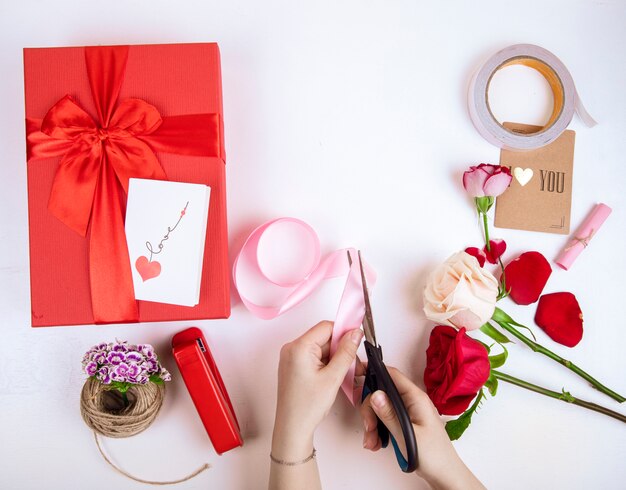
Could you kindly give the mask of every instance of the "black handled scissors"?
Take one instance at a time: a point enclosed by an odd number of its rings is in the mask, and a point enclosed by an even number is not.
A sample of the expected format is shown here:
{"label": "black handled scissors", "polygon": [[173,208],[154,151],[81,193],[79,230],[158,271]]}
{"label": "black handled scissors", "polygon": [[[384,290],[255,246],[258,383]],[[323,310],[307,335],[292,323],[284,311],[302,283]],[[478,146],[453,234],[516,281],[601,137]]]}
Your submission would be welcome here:
{"label": "black handled scissors", "polygon": [[[392,443],[399,466],[403,471],[408,473],[416,470],[418,466],[418,455],[417,444],[414,429],[403,401],[383,361],[383,356],[381,346],[377,344],[368,290],[360,250],[358,254],[365,306],[365,314],[362,322],[365,338],[364,344],[368,360],[362,397],[362,401],[371,393],[380,390],[386,393],[395,411],[401,427],[407,453],[406,460],[396,441],[382,421],[378,419],[377,430],[383,447],[387,447],[390,439]],[[348,251],[348,259],[351,265],[352,260]]]}

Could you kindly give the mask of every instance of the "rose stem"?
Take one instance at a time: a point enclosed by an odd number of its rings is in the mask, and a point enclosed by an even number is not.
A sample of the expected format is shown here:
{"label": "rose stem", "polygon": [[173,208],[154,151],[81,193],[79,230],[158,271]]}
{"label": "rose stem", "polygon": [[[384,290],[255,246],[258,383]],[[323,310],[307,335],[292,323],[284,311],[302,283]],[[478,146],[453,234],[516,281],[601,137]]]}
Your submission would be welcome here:
{"label": "rose stem", "polygon": [[491,251],[490,247],[490,243],[488,227],[488,218],[487,213],[483,212],[481,212],[481,213],[483,217],[483,225],[485,240],[485,244],[487,251]]}
{"label": "rose stem", "polygon": [[626,423],[626,416],[594,403],[582,400],[574,397],[568,393],[561,393],[544,388],[514,377],[502,372],[492,370],[491,372],[497,379],[526,389],[553,398],[589,409],[616,419]]}
{"label": "rose stem", "polygon": [[[494,314],[494,321],[504,329],[526,344],[532,351],[540,353],[560,363],[587,381],[598,390],[610,397],[621,403],[626,401],[626,398],[606,387],[586,372],[570,361],[565,359],[553,352],[528,338],[505,320],[503,320],[501,314],[503,314],[510,319],[501,309],[497,308]],[[501,317],[496,319],[496,316]]]}
{"label": "rose stem", "polygon": [[500,257],[499,256],[498,261],[502,272],[500,281],[502,285],[503,290],[506,294],[502,297],[507,297],[508,293],[506,286],[506,277],[505,268],[502,261]]}

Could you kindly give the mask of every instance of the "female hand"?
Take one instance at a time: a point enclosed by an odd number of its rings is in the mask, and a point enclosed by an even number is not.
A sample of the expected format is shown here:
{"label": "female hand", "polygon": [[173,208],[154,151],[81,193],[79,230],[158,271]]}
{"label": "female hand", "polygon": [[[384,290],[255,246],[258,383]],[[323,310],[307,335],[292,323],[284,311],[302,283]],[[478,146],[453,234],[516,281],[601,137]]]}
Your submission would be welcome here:
{"label": "female hand", "polygon": [[[388,367],[389,372],[404,402],[413,425],[418,445],[419,465],[416,473],[427,481],[436,489],[484,489],[484,487],[459,458],[445,430],[444,424],[427,394],[420,389],[396,368]],[[381,448],[381,442],[377,432],[377,417],[385,424],[398,443],[402,452],[407,455],[400,425],[392,405],[385,393],[381,391],[376,391],[365,399],[360,409],[365,429],[363,443],[364,448],[375,451]]]}
{"label": "female hand", "polygon": [[323,321],[313,327],[299,338],[282,346],[278,371],[278,391],[276,415],[272,448],[272,454],[275,458],[291,461],[301,460],[311,454],[313,446],[313,434],[317,426],[329,412],[344,378],[355,359],[357,350],[363,335],[360,329],[347,332],[341,340],[337,351],[329,361],[330,342],[333,326],[332,322]]}

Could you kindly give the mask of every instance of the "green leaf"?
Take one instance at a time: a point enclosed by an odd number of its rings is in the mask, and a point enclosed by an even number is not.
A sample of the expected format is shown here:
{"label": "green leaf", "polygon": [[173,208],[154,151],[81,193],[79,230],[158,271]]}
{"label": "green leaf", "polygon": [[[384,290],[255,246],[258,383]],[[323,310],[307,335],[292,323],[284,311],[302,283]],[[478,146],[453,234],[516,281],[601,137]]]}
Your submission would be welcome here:
{"label": "green leaf", "polygon": [[529,332],[535,342],[537,340],[534,334],[530,328],[524,325],[517,322],[511,317],[502,310],[496,307],[492,316],[492,319],[497,323],[502,326],[503,323],[507,324],[510,326],[512,325],[526,329]]}
{"label": "green leaf", "polygon": [[494,198],[491,196],[484,196],[482,197],[475,197],[475,203],[476,207],[479,213],[486,214],[494,204]]}
{"label": "green leaf", "polygon": [[479,406],[484,394],[485,393],[481,390],[471,407],[467,410],[458,418],[447,422],[445,426],[446,431],[450,440],[458,440],[464,432],[470,425],[472,416]]}
{"label": "green leaf", "polygon": [[111,383],[111,387],[117,390],[121,393],[126,393],[130,387],[132,385],[131,384],[127,382],[122,382],[114,381],[112,382]]}
{"label": "green leaf", "polygon": [[161,379],[159,375],[153,374],[149,376],[149,379],[150,381],[158,385],[164,384],[164,381]]}
{"label": "green leaf", "polygon": [[496,307],[492,316],[493,320],[499,323],[508,323],[515,324],[515,321],[507,314],[502,310],[501,309]]}
{"label": "green leaf", "polygon": [[485,323],[480,329],[483,333],[494,340],[500,344],[508,343],[512,342],[508,338],[489,323]]}
{"label": "green leaf", "polygon": [[522,324],[516,323],[514,323],[515,326],[523,328],[527,330],[535,342],[537,341],[536,337],[533,332],[530,328]]}
{"label": "green leaf", "polygon": [[491,396],[495,396],[497,392],[498,384],[498,380],[495,376],[491,375],[490,376],[485,384]]}
{"label": "green leaf", "polygon": [[451,441],[458,440],[469,426],[471,422],[471,418],[474,412],[469,410],[464,413],[458,418],[454,420],[448,421],[445,426],[445,429]]}
{"label": "green leaf", "polygon": [[[511,324],[510,324],[496,320],[496,323],[502,327],[503,329],[507,330],[507,328],[516,330],[515,326],[523,328],[527,330],[532,338],[536,343],[537,340],[534,334],[530,328],[522,324],[517,323],[515,322]],[[521,332],[520,335],[522,335]]]}
{"label": "green leaf", "polygon": [[508,356],[508,352],[506,348],[502,345],[500,346],[503,348],[503,352],[499,354],[493,356],[489,356],[489,359],[490,365],[492,369],[496,369],[502,366],[506,361]]}

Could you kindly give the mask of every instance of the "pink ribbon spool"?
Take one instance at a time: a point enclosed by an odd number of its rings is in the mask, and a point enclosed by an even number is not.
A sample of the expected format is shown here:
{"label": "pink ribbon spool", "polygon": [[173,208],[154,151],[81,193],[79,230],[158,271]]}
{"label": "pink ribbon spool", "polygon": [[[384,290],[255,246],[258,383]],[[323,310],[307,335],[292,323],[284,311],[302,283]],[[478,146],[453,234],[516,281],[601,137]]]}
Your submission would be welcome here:
{"label": "pink ribbon spool", "polygon": [[[336,351],[339,341],[346,332],[361,326],[365,309],[358,258],[355,249],[343,249],[333,252],[322,260],[319,238],[311,226],[299,219],[286,217],[267,222],[255,229],[246,240],[234,263],[233,270],[234,283],[245,306],[253,315],[266,320],[275,318],[299,304],[311,295],[324,280],[345,275],[346,282],[336,315],[331,343],[331,357]],[[342,389],[355,406],[360,399],[361,388],[354,384],[355,368],[354,363],[342,384]],[[375,273],[364,263],[368,287],[373,288],[376,278]],[[352,267],[348,261],[348,252],[352,259]]]}

